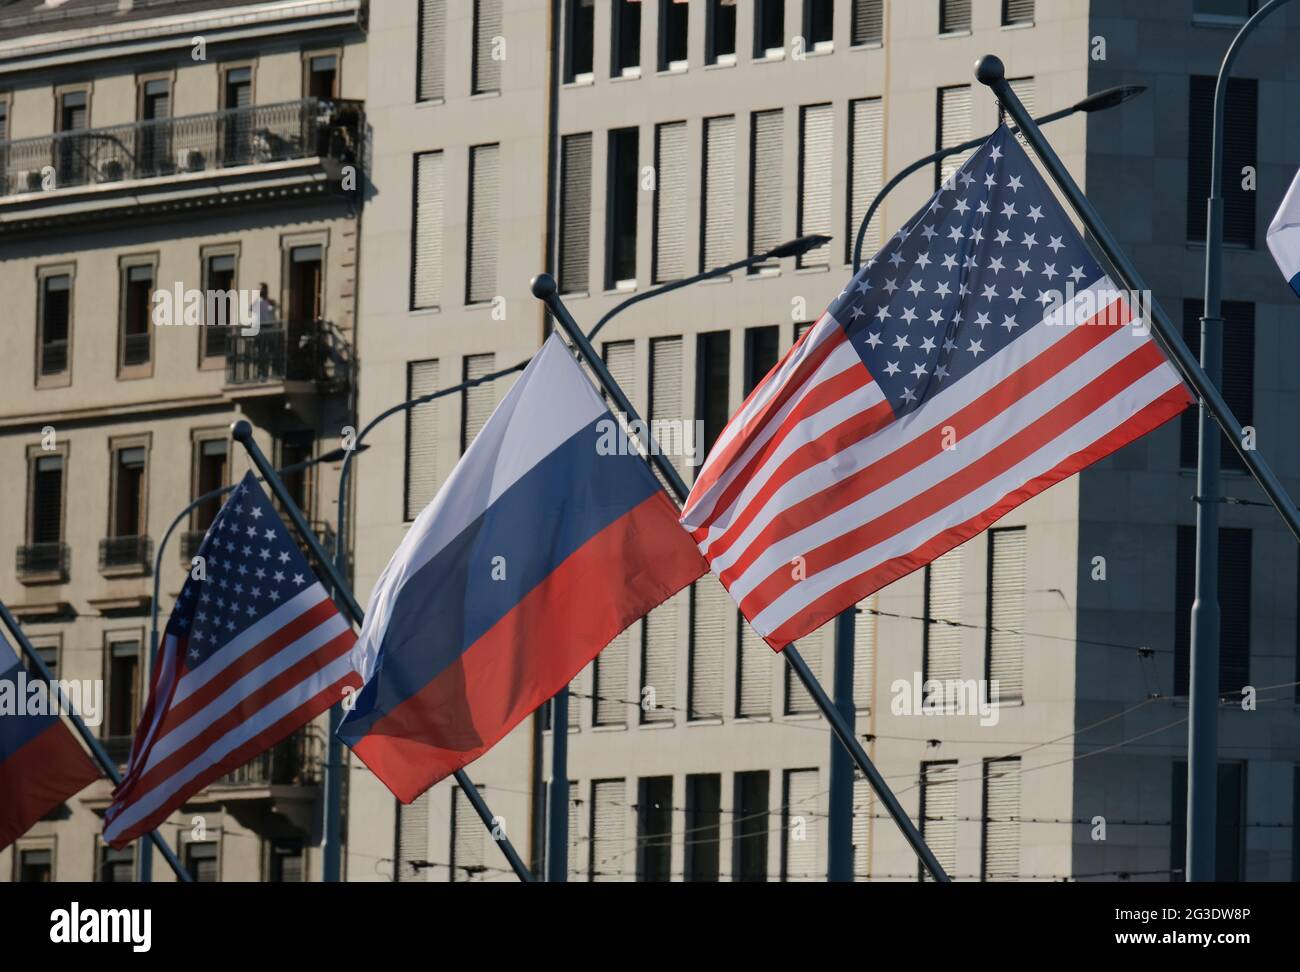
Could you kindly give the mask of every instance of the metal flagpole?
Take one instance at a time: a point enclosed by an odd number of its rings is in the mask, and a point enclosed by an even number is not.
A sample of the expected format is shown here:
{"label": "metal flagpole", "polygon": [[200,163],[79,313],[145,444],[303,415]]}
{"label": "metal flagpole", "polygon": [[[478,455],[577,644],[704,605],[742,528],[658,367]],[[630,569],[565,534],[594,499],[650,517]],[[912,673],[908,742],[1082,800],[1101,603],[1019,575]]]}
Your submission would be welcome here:
{"label": "metal flagpole", "polygon": [[[335,600],[359,627],[364,621],[364,613],[331,557],[325,550],[293,500],[280,477],[255,441],[251,423],[241,419],[232,426],[232,437],[241,444],[308,547],[319,568],[325,572],[326,578],[333,587]],[[499,846],[517,877],[522,881],[532,881],[533,877],[520,858],[503,829],[498,838],[496,819],[464,770],[455,772],[455,779],[465,793],[486,828]]]}
{"label": "metal flagpole", "polygon": [[[781,652],[861,771],[866,777],[917,856],[936,881],[945,882],[950,880],[855,736],[852,726],[835,706],[794,645],[790,644]],[[532,280],[533,295],[543,301],[627,420],[643,427],[639,415],[559,296],[556,282],[550,274],[542,273]],[[678,501],[685,502],[689,491],[677,470],[654,444],[648,431],[646,445],[649,460],[669,484]]]}
{"label": "metal flagpole", "polygon": [[[116,787],[121,783],[121,777],[115,764],[99,741],[91,732],[60,688],[42,659],[30,642],[17,620],[6,605],[0,600],[0,619],[18,643],[22,651],[47,685],[52,687],[57,694],[57,701],[72,722],[79,736],[89,749],[96,762]],[[189,883],[193,880],[171,848],[155,829],[148,833],[149,838],[162,854],[179,881]]]}

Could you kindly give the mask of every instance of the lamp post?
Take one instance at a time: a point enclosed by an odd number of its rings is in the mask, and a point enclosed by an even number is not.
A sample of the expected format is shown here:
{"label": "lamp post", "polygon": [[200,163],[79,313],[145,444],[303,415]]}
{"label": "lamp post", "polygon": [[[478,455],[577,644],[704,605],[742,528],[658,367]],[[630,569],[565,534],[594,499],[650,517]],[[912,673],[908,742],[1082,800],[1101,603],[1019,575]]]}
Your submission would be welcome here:
{"label": "lamp post", "polygon": [[[1217,809],[1217,729],[1219,698],[1220,613],[1218,599],[1218,577],[1221,431],[1202,401],[1199,418],[1196,513],[1196,554],[1195,587],[1190,626],[1188,750],[1185,878],[1189,881],[1212,881],[1215,877]],[[1271,0],[1246,21],[1229,46],[1218,73],[1214,94],[1210,186],[1207,204],[1204,299],[1201,333],[1200,363],[1207,377],[1216,387],[1221,384],[1223,325],[1221,310],[1223,228],[1222,166],[1227,81],[1245,39],[1269,16],[1290,0]]]}

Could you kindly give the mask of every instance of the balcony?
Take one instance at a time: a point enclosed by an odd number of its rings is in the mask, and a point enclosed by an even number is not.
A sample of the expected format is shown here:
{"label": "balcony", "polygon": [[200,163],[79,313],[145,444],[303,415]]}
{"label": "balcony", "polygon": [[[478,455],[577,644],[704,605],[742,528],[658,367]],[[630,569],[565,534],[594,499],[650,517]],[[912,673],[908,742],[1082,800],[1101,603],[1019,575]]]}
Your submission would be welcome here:
{"label": "balcony", "polygon": [[321,732],[310,726],[296,731],[286,739],[238,769],[213,782],[214,787],[318,786],[323,776],[325,744]]}
{"label": "balcony", "polygon": [[206,530],[191,530],[183,532],[180,536],[180,556],[183,562],[189,564],[197,554],[207,532]]}
{"label": "balcony", "polygon": [[257,335],[246,335],[232,329],[228,339],[226,355],[226,384],[235,389],[251,386],[255,388],[296,382],[316,385],[321,392],[341,391],[347,387],[350,373],[350,348],[331,323],[316,320],[308,324],[274,322],[260,325]]}
{"label": "balcony", "polygon": [[16,569],[19,580],[25,584],[50,583],[59,583],[67,581],[69,574],[70,550],[67,544],[55,542],[30,544],[17,547]]}
{"label": "balcony", "polygon": [[100,543],[99,554],[99,565],[102,573],[117,575],[131,575],[148,572],[152,564],[153,552],[152,538],[146,536],[124,536],[103,539]]}
{"label": "balcony", "polygon": [[233,189],[241,189],[241,198],[278,198],[291,183],[301,195],[321,194],[340,177],[342,165],[357,163],[363,122],[361,102],[307,99],[0,142],[0,233],[37,221],[80,221],[94,215],[121,216],[121,211],[162,212],[210,204],[229,206]]}

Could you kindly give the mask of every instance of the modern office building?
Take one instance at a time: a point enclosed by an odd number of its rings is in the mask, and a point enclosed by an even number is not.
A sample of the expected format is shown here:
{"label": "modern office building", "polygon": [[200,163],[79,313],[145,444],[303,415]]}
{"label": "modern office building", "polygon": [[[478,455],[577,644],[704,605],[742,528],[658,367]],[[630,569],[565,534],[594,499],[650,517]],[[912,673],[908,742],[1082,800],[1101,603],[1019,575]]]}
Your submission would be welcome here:
{"label": "modern office building", "polygon": [[[539,347],[547,322],[527,283],[541,269],[555,273],[568,308],[588,328],[625,298],[815,232],[834,238],[828,246],[645,301],[614,317],[597,341],[612,372],[651,421],[699,423],[705,443],[848,280],[855,227],[883,181],[915,159],[995,128],[998,109],[971,69],[979,55],[998,53],[1023,101],[1041,115],[1115,84],[1146,85],[1143,96],[1110,110],[1055,122],[1049,136],[1169,311],[1194,341],[1201,288],[1211,77],[1251,0],[1160,0],[1135,6],[1108,0],[691,0],[416,0],[371,5],[368,33],[374,193],[362,238],[359,414],[365,419],[402,400],[511,366]],[[988,532],[864,602],[857,620],[854,683],[858,733],[951,874],[960,879],[1177,879],[1181,872],[1195,414],[1187,415],[1015,510]],[[716,583],[707,578],[634,625],[573,682],[568,765],[572,781],[568,870],[572,880],[798,880],[825,876],[830,732],[784,664],[751,634]],[[1235,503],[1223,506],[1223,635],[1219,869],[1224,878],[1287,879],[1295,870],[1297,547],[1269,509]],[[1294,300],[1263,249],[1263,231],[1296,167],[1299,89],[1284,67],[1300,36],[1300,13],[1288,11],[1257,33],[1239,64],[1228,108],[1225,393],[1293,493],[1300,487],[1300,457],[1285,423],[1300,390],[1283,363],[1297,355]],[[357,465],[354,548],[357,591],[364,599],[410,522],[448,474],[508,385],[505,379],[449,396],[376,426]],[[346,869],[350,880],[511,880],[503,859],[451,780],[403,808],[353,760]],[[469,769],[524,857],[540,867],[551,739],[545,710]],[[854,869],[860,879],[917,879],[916,861],[861,782],[855,786]],[[920,679],[999,680],[995,717],[899,712]],[[925,202],[957,159],[914,175],[891,194],[868,233],[867,253]],[[828,686],[833,675],[829,628],[799,646]],[[1225,449],[1225,493],[1239,500],[1262,498]],[[1255,687],[1255,705],[1242,708],[1240,686]],[[689,480],[694,457],[674,456]]]}
{"label": "modern office building", "polygon": [[[215,498],[180,516],[191,500],[242,478],[249,465],[228,432],[238,417],[253,421],[262,447],[281,465],[295,465],[335,449],[352,412],[354,323],[360,200],[353,187],[365,136],[363,102],[368,73],[360,0],[225,2],[214,0],[17,0],[0,5],[0,287],[6,311],[0,342],[0,461],[6,477],[0,544],[6,550],[0,593],[59,678],[95,680],[104,688],[95,731],[114,759],[124,763],[149,682],[151,611],[157,606],[164,625],[193,555],[221,502]],[[244,768],[209,785],[160,830],[200,880],[298,880],[319,878],[320,782],[324,728],[311,725]],[[98,838],[111,789],[107,779],[79,794],[0,855],[0,879],[129,880],[138,872],[134,845],[114,852]],[[302,468],[288,480],[297,499],[328,536],[335,505],[330,465]],[[252,306],[256,328],[239,317],[242,306]],[[159,856],[155,879],[173,879]]]}

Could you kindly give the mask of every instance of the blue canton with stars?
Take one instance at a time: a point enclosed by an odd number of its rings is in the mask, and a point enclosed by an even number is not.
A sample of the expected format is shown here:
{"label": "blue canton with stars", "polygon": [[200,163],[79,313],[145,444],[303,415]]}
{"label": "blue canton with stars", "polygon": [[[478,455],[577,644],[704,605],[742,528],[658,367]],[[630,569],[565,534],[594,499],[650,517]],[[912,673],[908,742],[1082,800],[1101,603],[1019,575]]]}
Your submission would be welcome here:
{"label": "blue canton with stars", "polygon": [[1015,138],[1003,125],[943,186],[922,209],[864,266],[830,307],[897,416],[916,410],[930,397],[960,379],[1037,324],[1060,302],[1068,284],[1081,291],[1101,278],[1102,270]]}
{"label": "blue canton with stars", "polygon": [[317,580],[254,475],[250,472],[233,492],[209,528],[195,556],[204,558],[205,580],[196,579],[192,567],[168,622],[167,633],[188,641],[184,664],[191,670]]}

